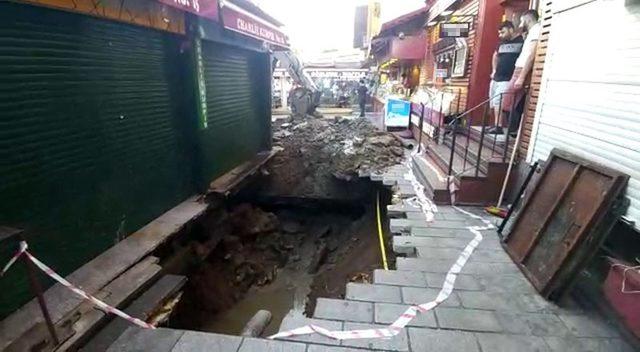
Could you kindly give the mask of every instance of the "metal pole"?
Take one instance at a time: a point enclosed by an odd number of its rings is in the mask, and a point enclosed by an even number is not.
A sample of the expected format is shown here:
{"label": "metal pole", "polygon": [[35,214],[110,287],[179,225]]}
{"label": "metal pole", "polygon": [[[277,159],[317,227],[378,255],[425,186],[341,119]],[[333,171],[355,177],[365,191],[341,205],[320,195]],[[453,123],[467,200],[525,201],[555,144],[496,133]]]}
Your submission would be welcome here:
{"label": "metal pole", "polygon": [[[37,278],[36,273],[36,269],[34,265],[31,261],[27,256],[23,254],[22,256],[22,260],[25,264],[29,282],[32,290],[36,297],[44,318],[48,329],[53,341],[55,346],[59,345],[60,341],[58,337],[44,298],[42,288]],[[21,241],[25,241],[23,233],[19,233],[18,237]]]}
{"label": "metal pole", "polygon": [[419,153],[421,152],[423,129],[424,117],[424,113],[425,107],[424,103],[420,103],[422,110],[421,109],[421,114],[419,124],[418,148],[417,152]]}
{"label": "metal pole", "polygon": [[448,169],[448,176],[451,176],[452,172],[454,155],[455,150],[454,150],[456,143],[456,139],[458,119],[454,119],[452,135],[452,144],[449,162]]}
{"label": "metal pole", "polygon": [[481,157],[483,146],[485,134],[485,130],[487,121],[487,116],[489,103],[486,104],[483,112],[483,116],[479,146],[477,155],[477,159],[475,172],[475,176],[478,177],[480,166],[481,161]]}
{"label": "metal pole", "polygon": [[[440,134],[442,134],[442,137],[443,141],[444,139],[444,133],[443,135],[441,131],[442,131],[443,120],[442,111],[442,107],[444,95],[444,90],[441,94],[441,98],[439,112],[438,118],[439,120],[438,126],[439,124],[439,135],[438,137],[440,137]],[[439,140],[441,138],[439,138],[437,139]],[[437,142],[440,143],[440,141]]]}
{"label": "metal pole", "polygon": [[505,139],[505,146],[503,154],[502,160],[503,164],[506,160],[509,148],[510,133],[509,128],[511,125],[511,121],[513,116],[513,112],[515,108],[517,102],[516,101],[516,92],[512,92],[514,93],[506,93],[509,94],[513,94],[513,96],[511,106],[511,110],[509,111],[507,123],[507,128]]}

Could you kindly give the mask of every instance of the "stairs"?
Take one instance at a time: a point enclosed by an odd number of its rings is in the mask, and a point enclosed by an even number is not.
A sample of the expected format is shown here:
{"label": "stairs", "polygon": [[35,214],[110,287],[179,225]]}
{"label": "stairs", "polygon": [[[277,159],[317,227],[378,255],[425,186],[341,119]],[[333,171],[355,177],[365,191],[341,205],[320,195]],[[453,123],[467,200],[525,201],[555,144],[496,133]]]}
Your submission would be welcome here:
{"label": "stairs", "polygon": [[455,203],[462,205],[484,205],[493,203],[497,201],[507,169],[510,155],[513,150],[514,138],[509,138],[509,147],[505,145],[506,139],[504,135],[499,136],[487,134],[482,135],[480,126],[473,126],[469,129],[458,133],[454,142],[451,133],[445,134],[439,144],[434,140],[429,140],[424,154],[413,157],[418,179],[424,184],[428,194],[436,204],[451,204],[451,198],[448,185],[449,166],[451,162],[451,186],[455,191]]}

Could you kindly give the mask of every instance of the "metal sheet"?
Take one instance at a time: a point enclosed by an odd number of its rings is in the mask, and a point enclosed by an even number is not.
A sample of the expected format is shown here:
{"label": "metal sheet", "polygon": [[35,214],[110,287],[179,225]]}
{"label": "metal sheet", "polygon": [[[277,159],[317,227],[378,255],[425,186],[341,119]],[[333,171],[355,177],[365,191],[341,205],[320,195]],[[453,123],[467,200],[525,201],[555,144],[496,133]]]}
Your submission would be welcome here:
{"label": "metal sheet", "polygon": [[[558,147],[582,157],[622,171],[631,176],[626,195],[631,202],[625,217],[636,223],[636,228],[640,230],[640,120],[638,114],[640,104],[640,4],[626,5],[624,0],[603,1],[599,0],[566,9],[554,14],[539,98],[527,160],[545,160],[552,149]],[[601,28],[613,28],[622,35],[613,37]],[[579,37],[574,36],[577,25],[584,29]],[[598,22],[598,26],[581,26],[591,22]],[[599,43],[596,51],[590,43]]]}
{"label": "metal sheet", "polygon": [[580,248],[585,246],[595,249],[608,233],[607,227],[614,224],[615,216],[611,215],[611,211],[627,183],[628,176],[554,148],[536,186],[525,201],[506,241],[508,251],[537,289],[546,296],[554,294],[565,286],[565,282],[559,282],[559,277],[564,281],[570,281],[580,267],[577,263],[584,263],[591,253]]}
{"label": "metal sheet", "polygon": [[[192,194],[189,144],[181,130],[185,128],[184,92],[179,54],[179,37],[168,33],[87,16],[16,3],[0,2],[0,124],[0,224],[25,228],[32,250],[45,262],[65,275]],[[29,298],[24,273],[18,267],[0,282],[0,318]],[[4,262],[16,247],[3,244],[0,248],[0,261]]]}

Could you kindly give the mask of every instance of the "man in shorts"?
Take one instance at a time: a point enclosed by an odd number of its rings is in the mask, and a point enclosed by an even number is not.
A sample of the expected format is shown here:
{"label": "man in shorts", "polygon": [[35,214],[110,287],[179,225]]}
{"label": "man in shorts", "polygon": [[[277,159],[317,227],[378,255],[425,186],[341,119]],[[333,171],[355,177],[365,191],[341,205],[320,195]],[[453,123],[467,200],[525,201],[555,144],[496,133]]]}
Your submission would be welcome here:
{"label": "man in shorts", "polygon": [[502,121],[503,101],[508,90],[515,68],[515,64],[522,50],[524,39],[516,33],[514,25],[511,21],[505,21],[500,24],[498,34],[501,42],[496,51],[494,52],[492,62],[492,72],[489,95],[490,97],[490,105],[493,111],[495,118],[495,126],[488,129],[488,133],[495,134],[503,134]]}
{"label": "man in shorts", "polygon": [[[521,16],[520,26],[526,34],[522,50],[516,61],[514,72],[509,83],[508,92],[503,100],[503,109],[510,111],[514,117],[520,118],[522,114],[517,111],[511,112],[512,109],[517,110],[522,110],[524,95],[524,86],[532,70],[541,29],[541,25],[538,21],[538,13],[534,10],[527,10]],[[519,120],[517,121],[510,121],[510,126],[517,129],[519,125]],[[515,133],[518,131],[509,131]]]}

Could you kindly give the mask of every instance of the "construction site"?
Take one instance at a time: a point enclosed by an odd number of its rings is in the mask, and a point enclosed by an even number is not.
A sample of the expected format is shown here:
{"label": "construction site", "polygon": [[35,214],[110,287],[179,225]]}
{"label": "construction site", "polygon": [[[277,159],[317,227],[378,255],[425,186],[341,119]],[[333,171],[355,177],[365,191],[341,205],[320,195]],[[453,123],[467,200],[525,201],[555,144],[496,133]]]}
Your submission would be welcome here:
{"label": "construction site", "polygon": [[[581,50],[558,49],[574,18],[592,19],[602,13],[631,32],[640,24],[640,7],[632,1],[575,1],[570,7],[559,1],[419,0],[400,6],[387,0],[321,5],[239,0],[180,1],[164,0],[90,1],[19,0],[0,3],[0,73],[3,77],[0,122],[0,307],[0,352],[84,351],[357,352],[369,351],[442,352],[628,352],[640,350],[640,247],[637,140],[637,76],[616,72],[632,81],[623,84],[603,74],[584,80],[569,64]],[[292,17],[303,9],[323,19],[335,8],[347,12],[354,45],[311,53],[301,49],[325,44]],[[608,44],[622,53],[633,37]],[[615,91],[595,86],[593,81],[626,86]],[[603,126],[608,117],[629,125]],[[336,29],[344,15],[335,13]],[[607,37],[593,29],[593,38]]]}

